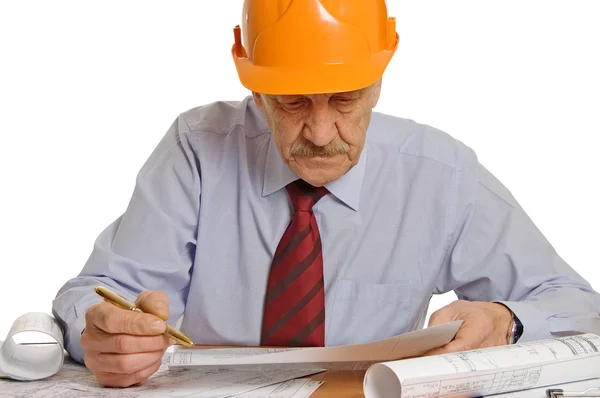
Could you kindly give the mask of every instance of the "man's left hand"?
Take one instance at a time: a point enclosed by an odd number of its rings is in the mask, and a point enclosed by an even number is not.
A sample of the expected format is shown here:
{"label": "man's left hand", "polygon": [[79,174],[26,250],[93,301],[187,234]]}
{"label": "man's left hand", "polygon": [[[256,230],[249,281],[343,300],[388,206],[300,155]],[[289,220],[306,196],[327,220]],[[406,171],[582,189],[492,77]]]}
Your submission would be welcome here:
{"label": "man's left hand", "polygon": [[445,346],[428,351],[425,355],[433,355],[470,350],[480,348],[504,345],[508,344],[507,335],[512,324],[512,312],[502,304],[485,302],[472,302],[459,299],[435,312],[430,317],[429,326],[434,326],[458,320],[464,321],[454,339]]}

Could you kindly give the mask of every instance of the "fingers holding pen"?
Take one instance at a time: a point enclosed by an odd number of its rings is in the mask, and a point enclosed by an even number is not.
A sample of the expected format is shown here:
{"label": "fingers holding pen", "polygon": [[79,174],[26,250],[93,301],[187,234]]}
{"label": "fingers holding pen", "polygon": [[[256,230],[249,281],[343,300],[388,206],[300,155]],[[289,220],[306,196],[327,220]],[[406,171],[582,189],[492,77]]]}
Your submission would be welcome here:
{"label": "fingers holding pen", "polygon": [[166,330],[166,322],[154,315],[144,313],[140,313],[119,308],[109,303],[104,302],[96,304],[89,308],[86,314],[86,325],[91,325],[107,333],[114,334],[126,334],[140,336],[151,336],[163,334]]}
{"label": "fingers holding pen", "polygon": [[[159,368],[165,351],[173,343],[167,332],[166,320],[160,318],[168,318],[168,307],[166,294],[154,292],[143,293],[136,301],[135,305],[105,289],[98,288],[97,292],[107,301],[92,305],[85,313],[86,326],[80,340],[84,353],[84,361],[102,386],[125,387],[144,381]],[[137,307],[149,313],[132,310]]]}
{"label": "fingers holding pen", "polygon": [[139,336],[124,334],[111,334],[98,330],[95,331],[91,330],[87,333],[84,333],[81,337],[81,344],[84,350],[92,352],[113,353],[117,354],[138,353],[149,352],[161,350],[165,350],[173,343],[169,336],[164,334],[155,336]]}

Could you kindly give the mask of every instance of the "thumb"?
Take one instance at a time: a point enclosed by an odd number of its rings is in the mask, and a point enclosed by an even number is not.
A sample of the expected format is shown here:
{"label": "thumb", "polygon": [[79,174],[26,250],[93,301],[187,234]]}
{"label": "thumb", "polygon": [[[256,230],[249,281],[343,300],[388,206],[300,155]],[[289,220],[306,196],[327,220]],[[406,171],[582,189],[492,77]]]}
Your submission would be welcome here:
{"label": "thumb", "polygon": [[436,326],[454,321],[456,318],[457,312],[453,306],[449,305],[434,312],[431,316],[429,322],[428,327]]}
{"label": "thumb", "polygon": [[136,306],[146,313],[153,314],[166,321],[169,316],[168,297],[165,293],[161,291],[145,290],[138,296],[135,302]]}

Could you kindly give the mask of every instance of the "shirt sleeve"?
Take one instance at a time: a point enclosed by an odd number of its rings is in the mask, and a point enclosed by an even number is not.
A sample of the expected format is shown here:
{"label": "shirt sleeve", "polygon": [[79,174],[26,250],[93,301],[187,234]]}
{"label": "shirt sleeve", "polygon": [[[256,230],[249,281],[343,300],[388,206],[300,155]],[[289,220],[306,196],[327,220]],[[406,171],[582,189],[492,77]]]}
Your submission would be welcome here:
{"label": "shirt sleeve", "polygon": [[175,121],[139,172],[131,199],[125,212],[102,232],[96,240],[91,254],[80,274],[62,286],[53,302],[53,313],[64,330],[66,349],[74,360],[83,362],[84,354],[80,344],[80,336],[85,324],[85,312],[92,304],[101,301],[92,288],[99,285],[105,286],[133,301],[142,290],[160,290],[168,294],[170,311],[169,323],[173,323],[182,315],[189,286],[190,272],[195,252],[201,188],[201,179],[199,163],[192,144],[193,137],[182,115]]}
{"label": "shirt sleeve", "polygon": [[502,303],[512,310],[524,325],[524,333],[519,341],[529,341],[587,332],[600,333],[600,295],[562,259],[505,187],[483,166],[478,164],[470,170],[462,170],[463,188],[458,188],[467,199],[461,212],[462,219],[458,222],[443,269],[437,284],[437,294],[454,290],[459,299]]}

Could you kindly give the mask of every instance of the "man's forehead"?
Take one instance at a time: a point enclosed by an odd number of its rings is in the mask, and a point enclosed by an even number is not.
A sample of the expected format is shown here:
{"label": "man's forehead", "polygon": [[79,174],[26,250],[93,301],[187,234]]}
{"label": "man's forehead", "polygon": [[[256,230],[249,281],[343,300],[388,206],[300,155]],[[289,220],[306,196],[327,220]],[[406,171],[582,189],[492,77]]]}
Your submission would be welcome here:
{"label": "man's forehead", "polygon": [[326,96],[328,97],[342,95],[340,96],[354,97],[359,96],[365,92],[369,88],[363,88],[356,90],[351,91],[335,92],[330,93],[308,94],[296,94],[274,95],[267,95],[267,97],[276,99],[281,100],[286,100],[293,99],[301,97],[305,97],[309,98],[313,97]]}

